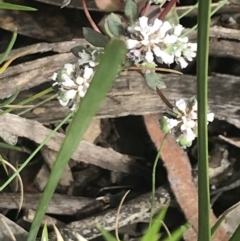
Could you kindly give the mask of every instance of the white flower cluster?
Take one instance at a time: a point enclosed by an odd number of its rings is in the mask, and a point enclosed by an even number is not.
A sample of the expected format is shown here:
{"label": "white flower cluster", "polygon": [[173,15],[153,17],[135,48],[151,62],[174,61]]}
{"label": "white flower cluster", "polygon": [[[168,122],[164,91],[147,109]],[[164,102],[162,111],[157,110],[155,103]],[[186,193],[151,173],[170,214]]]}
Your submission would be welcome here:
{"label": "white flower cluster", "polygon": [[162,21],[158,19],[154,20],[153,24],[149,23],[149,19],[145,16],[141,16],[134,27],[127,27],[128,35],[126,38],[126,43],[129,50],[128,57],[133,60],[135,64],[154,63],[154,58],[160,63],[171,64],[175,61],[183,68],[187,67],[188,64],[187,61],[192,61],[195,56],[196,58],[197,43],[188,43],[188,37],[180,37],[183,30],[183,26],[179,24],[175,26],[170,24],[168,21]]}
{"label": "white flower cluster", "polygon": [[76,64],[72,64],[66,63],[68,64],[65,64],[63,69],[57,73],[53,73],[52,80],[54,81],[53,86],[55,89],[57,86],[58,93],[58,97],[59,101],[62,106],[69,106],[71,110],[73,110],[77,107],[80,102],[81,98],[83,98],[85,95],[89,86],[94,73],[94,69],[89,66],[90,65],[80,66]]}
{"label": "white flower cluster", "polygon": [[[174,117],[172,118],[168,118],[170,117],[164,116],[161,120],[161,124],[163,129],[165,133],[170,132],[170,133],[174,132],[177,136],[177,141],[182,147],[191,146],[192,142],[197,136],[197,100],[193,96],[186,104],[186,101],[182,99],[176,101],[175,106],[172,110],[172,112],[168,114]],[[212,113],[208,113],[207,116],[207,121],[211,123],[214,119],[214,114]]]}
{"label": "white flower cluster", "polygon": [[100,59],[102,54],[103,54],[104,48],[90,46],[90,45],[85,48],[84,48],[80,51],[78,53],[79,58],[78,62],[80,66],[87,64],[91,67],[94,67],[99,64]]}

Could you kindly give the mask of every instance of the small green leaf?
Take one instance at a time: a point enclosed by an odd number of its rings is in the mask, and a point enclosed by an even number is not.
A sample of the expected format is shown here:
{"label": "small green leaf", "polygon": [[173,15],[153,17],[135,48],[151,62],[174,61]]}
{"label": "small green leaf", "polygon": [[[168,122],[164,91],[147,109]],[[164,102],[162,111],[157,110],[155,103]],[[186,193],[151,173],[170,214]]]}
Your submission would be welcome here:
{"label": "small green leaf", "polygon": [[19,90],[17,90],[12,96],[2,103],[0,103],[0,108],[2,108],[7,105],[8,105],[14,101],[18,95],[19,94]]}
{"label": "small green leaf", "polygon": [[240,223],[237,228],[229,240],[230,241],[239,241],[240,237]]}
{"label": "small green leaf", "polygon": [[170,237],[167,238],[163,241],[177,241],[181,239],[182,239],[183,234],[184,234],[189,227],[191,225],[187,224],[183,225],[185,226],[180,226],[177,230],[172,233]]}
{"label": "small green leaf", "polygon": [[8,3],[0,2],[0,9],[11,10],[27,11],[37,11],[37,9],[30,7],[18,5]]}
{"label": "small green leaf", "polygon": [[158,241],[159,239],[159,230],[161,227],[163,221],[165,217],[167,210],[168,207],[166,206],[164,206],[161,210],[159,214],[158,214],[151,227],[149,227],[146,233],[142,238],[141,241]]}
{"label": "small green leaf", "polygon": [[[9,54],[11,50],[12,49],[17,37],[17,32],[14,32],[12,36],[11,40],[6,50],[3,54],[3,55],[0,56],[0,64],[2,64],[5,60]],[[2,72],[1,70],[0,73]]]}
{"label": "small green leaf", "polygon": [[45,221],[44,225],[41,237],[41,241],[44,241],[48,240],[48,235],[47,224]]}
{"label": "small green leaf", "polygon": [[190,147],[192,145],[192,141],[188,141],[184,136],[182,136],[179,138],[179,142],[178,142],[180,146],[185,147]]}
{"label": "small green leaf", "polygon": [[163,116],[160,120],[161,130],[162,128],[163,133],[168,133],[170,130],[169,126],[167,122],[167,119],[164,117]]}
{"label": "small green leaf", "polygon": [[97,227],[102,234],[105,240],[108,241],[117,241],[117,240],[112,234],[105,230],[102,226],[98,225],[97,226]]}
{"label": "small green leaf", "polygon": [[176,8],[176,3],[171,9],[166,16],[164,20],[169,22],[174,25],[178,25],[179,23],[179,19]]}
{"label": "small green leaf", "polygon": [[113,34],[112,35],[116,36],[116,37],[120,36],[124,34],[124,29],[121,23],[119,23],[115,21],[108,20],[107,22],[109,31]]}
{"label": "small green leaf", "polygon": [[108,38],[102,34],[90,28],[83,28],[83,34],[85,39],[91,44],[96,47],[105,47],[108,42]]}
{"label": "small green leaf", "polygon": [[87,48],[86,48],[82,46],[75,46],[77,47],[73,47],[71,50],[71,51],[75,56],[79,58],[80,56],[79,57],[79,52],[83,52],[84,49],[86,53],[87,52],[88,52]]}
{"label": "small green leaf", "polygon": [[130,24],[132,24],[137,21],[138,15],[138,8],[136,2],[133,0],[126,0],[124,9],[124,13],[127,19],[129,20]]}
{"label": "small green leaf", "polygon": [[145,79],[149,87],[153,89],[154,90],[156,90],[156,88],[161,89],[166,88],[166,86],[162,79],[160,75],[153,71],[149,72],[151,73],[145,73]]}

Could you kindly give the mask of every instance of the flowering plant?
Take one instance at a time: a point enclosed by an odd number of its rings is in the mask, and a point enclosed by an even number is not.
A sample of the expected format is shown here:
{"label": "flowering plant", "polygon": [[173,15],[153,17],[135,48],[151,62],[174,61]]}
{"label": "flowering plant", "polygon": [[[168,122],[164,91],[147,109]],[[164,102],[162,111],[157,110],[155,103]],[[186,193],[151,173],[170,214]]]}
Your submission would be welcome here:
{"label": "flowering plant", "polygon": [[[93,28],[83,28],[83,33],[84,37],[87,42],[87,46],[78,46],[72,49],[73,54],[77,57],[77,62],[73,64],[67,63],[58,73],[54,73],[51,78],[54,81],[53,86],[58,92],[58,98],[61,105],[70,107],[71,110],[75,110],[86,93],[91,83],[92,78],[104,52],[104,48],[111,38],[121,38],[125,40],[128,50],[125,60],[122,64],[122,69],[119,70],[119,75],[126,70],[135,70],[144,77],[148,86],[160,93],[162,88],[167,88],[159,72],[161,66],[169,66],[174,63],[179,64],[182,69],[187,67],[189,62],[196,57],[197,43],[190,43],[188,37],[183,36],[184,27],[180,24],[175,10],[176,0],[153,0],[147,1],[146,5],[142,8],[133,0],[124,0],[124,14],[119,14],[111,13],[102,19],[98,26],[90,18],[89,20]],[[197,102],[193,96],[187,103],[183,100],[176,101],[175,106],[171,108],[167,116],[163,116],[160,122],[164,131],[177,134],[177,141],[182,147],[190,146],[197,135]],[[149,10],[153,4],[160,4],[159,12],[159,16],[153,18],[148,15]],[[86,13],[88,11],[83,0],[83,7]],[[209,121],[212,121],[214,115],[210,115]],[[167,106],[172,106],[169,102]]]}

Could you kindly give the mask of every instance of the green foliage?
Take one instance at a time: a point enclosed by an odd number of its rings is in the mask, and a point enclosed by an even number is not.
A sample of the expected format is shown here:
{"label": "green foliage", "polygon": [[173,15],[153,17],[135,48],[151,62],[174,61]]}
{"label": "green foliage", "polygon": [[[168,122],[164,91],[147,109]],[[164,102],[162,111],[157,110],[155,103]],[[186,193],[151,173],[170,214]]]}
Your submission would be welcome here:
{"label": "green foliage", "polygon": [[[2,64],[6,59],[12,49],[17,37],[17,33],[15,31],[12,36],[11,40],[7,48],[4,53],[0,58],[0,64]],[[2,72],[4,72],[0,70],[0,74]]]}
{"label": "green foliage", "polygon": [[208,129],[207,124],[208,102],[208,71],[209,49],[209,38],[210,18],[211,0],[206,0],[204,1],[199,1],[198,22],[198,35],[197,66],[197,88],[198,110],[198,166],[199,181],[198,182],[198,200],[199,198],[198,210],[199,224],[198,241],[211,241],[210,211],[210,197],[209,188],[208,153]]}
{"label": "green foliage", "polygon": [[179,19],[176,8],[176,5],[174,5],[171,9],[166,16],[164,20],[168,21],[169,22],[174,25],[178,25],[179,23]]}
{"label": "green foliage", "polygon": [[44,225],[41,237],[41,241],[47,241],[48,239],[48,235],[47,224],[45,221]]}
{"label": "green foliage", "polygon": [[1,2],[0,3],[0,9],[11,10],[27,11],[37,11],[37,9],[30,7],[18,5],[9,3]]}
{"label": "green foliage", "polygon": [[29,234],[27,241],[35,240],[39,228],[43,217],[57,185],[59,181],[63,171],[82,138],[92,119],[98,110],[101,103],[110,89],[116,77],[127,52],[126,43],[120,39],[112,39],[107,45],[101,61],[98,66],[85,97],[83,98],[67,131],[65,139],[58,154],[48,181],[41,199],[33,222]]}
{"label": "green foliage", "polygon": [[14,95],[13,95],[5,101],[2,103],[0,103],[0,108],[2,108],[7,105],[8,105],[14,101],[18,95],[19,94],[19,90],[17,91],[16,91]]}
{"label": "green foliage", "polygon": [[112,13],[106,17],[104,25],[105,29],[104,29],[106,32],[110,37],[114,37],[114,36],[118,37],[124,34],[125,31],[122,25],[122,23],[121,18],[117,15],[113,13]]}
{"label": "green foliage", "polygon": [[239,241],[240,239],[240,224],[239,224],[236,230],[233,234],[229,241]]}
{"label": "green foliage", "polygon": [[108,38],[104,35],[90,28],[88,28],[84,27],[83,30],[83,34],[85,39],[91,44],[96,47],[102,47],[104,48],[108,42]]}
{"label": "green foliage", "polygon": [[148,229],[144,236],[142,237],[141,241],[150,241],[148,240],[154,241],[158,241],[159,239],[159,230],[161,227],[162,223],[164,220],[167,210],[167,206],[165,206],[160,212],[153,223]]}
{"label": "green foliage", "polygon": [[124,9],[124,13],[126,17],[130,23],[130,24],[134,24],[136,21],[138,17],[138,7],[135,1],[133,0],[126,0],[125,3]]}
{"label": "green foliage", "polygon": [[[152,226],[148,228],[148,229],[144,235],[141,239],[141,241],[158,241],[160,237],[159,232],[160,229],[163,223],[167,210],[167,206],[165,206],[160,212],[155,219]],[[177,241],[181,239],[184,233],[188,227],[188,225],[185,225],[176,230],[172,235],[164,240],[165,241]],[[102,227],[98,225],[98,228],[102,234],[106,241],[118,241],[113,235],[108,232]]]}
{"label": "green foliage", "polygon": [[161,89],[166,88],[166,86],[161,77],[161,75],[153,71],[149,72],[151,73],[145,73],[144,78],[145,76],[146,83],[147,81],[148,86],[154,90],[156,90],[156,88]]}

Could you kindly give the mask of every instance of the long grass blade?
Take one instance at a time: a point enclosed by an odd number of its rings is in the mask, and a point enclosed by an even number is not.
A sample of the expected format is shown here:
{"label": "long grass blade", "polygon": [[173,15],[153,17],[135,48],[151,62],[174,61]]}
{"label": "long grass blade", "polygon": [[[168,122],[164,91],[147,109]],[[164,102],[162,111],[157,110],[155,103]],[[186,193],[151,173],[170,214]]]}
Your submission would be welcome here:
{"label": "long grass blade", "polygon": [[31,227],[27,241],[35,240],[38,231],[43,217],[64,169],[72,155],[77,147],[89,125],[92,119],[98,110],[107,93],[110,89],[118,74],[127,52],[126,44],[123,40],[117,39],[112,39],[105,48],[105,52],[93,78],[91,84],[76,113],[70,125],[63,143],[57,157],[48,181],[41,199],[34,219]]}

